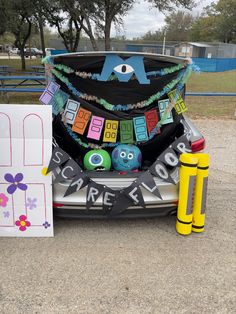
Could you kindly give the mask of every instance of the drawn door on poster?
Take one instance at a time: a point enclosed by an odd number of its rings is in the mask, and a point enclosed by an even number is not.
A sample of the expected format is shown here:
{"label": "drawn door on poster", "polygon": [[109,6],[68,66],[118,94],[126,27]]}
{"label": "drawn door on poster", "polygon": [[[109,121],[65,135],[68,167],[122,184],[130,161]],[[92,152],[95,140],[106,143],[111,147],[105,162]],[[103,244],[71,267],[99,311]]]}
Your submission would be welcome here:
{"label": "drawn door on poster", "polygon": [[52,135],[51,134],[51,109],[47,106],[36,106],[32,105],[28,106],[22,105],[14,106],[8,105],[8,107],[3,105],[0,110],[0,145],[2,153],[0,155],[0,235],[9,236],[53,236],[51,176],[45,175],[44,170],[50,160]]}

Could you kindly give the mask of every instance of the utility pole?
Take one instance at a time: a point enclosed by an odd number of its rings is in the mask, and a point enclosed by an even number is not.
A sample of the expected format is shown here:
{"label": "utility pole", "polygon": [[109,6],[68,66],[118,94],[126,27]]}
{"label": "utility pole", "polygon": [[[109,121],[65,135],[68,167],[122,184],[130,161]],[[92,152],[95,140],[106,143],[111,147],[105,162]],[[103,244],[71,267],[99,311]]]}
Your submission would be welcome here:
{"label": "utility pole", "polygon": [[166,38],[166,29],[164,29],[164,36],[163,41],[162,54],[164,55],[165,54],[165,50]]}

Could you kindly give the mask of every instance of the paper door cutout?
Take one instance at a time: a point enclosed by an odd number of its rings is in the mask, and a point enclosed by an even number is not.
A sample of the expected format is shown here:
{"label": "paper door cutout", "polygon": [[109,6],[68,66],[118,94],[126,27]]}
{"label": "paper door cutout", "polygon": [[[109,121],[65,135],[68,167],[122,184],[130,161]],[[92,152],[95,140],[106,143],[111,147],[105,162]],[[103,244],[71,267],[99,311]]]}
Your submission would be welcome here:
{"label": "paper door cutout", "polygon": [[0,116],[0,142],[1,146],[0,163],[0,236],[18,237],[53,236],[52,197],[51,174],[45,176],[43,170],[49,163],[51,157],[52,145],[52,128],[51,119],[52,111],[50,106],[32,105],[11,105],[1,105]]}
{"label": "paper door cutout", "polygon": [[52,106],[52,111],[54,115],[56,115],[60,113],[63,109],[65,104],[69,98],[69,95],[61,90],[59,89],[54,95],[48,104]]}
{"label": "paper door cutout", "polygon": [[115,143],[117,138],[118,126],[119,122],[115,120],[106,120],[105,127],[105,129],[103,139],[104,142],[111,142]]}
{"label": "paper door cutout", "polygon": [[55,82],[51,81],[50,81],[47,86],[46,89],[47,90],[52,94],[54,94],[59,90],[60,86],[60,85]]}
{"label": "paper door cutout", "polygon": [[139,117],[133,118],[134,126],[135,133],[137,142],[141,141],[145,141],[148,140],[147,129],[146,125],[146,121],[145,116],[143,116]]}
{"label": "paper door cutout", "polygon": [[[145,114],[147,126],[148,132],[150,136],[151,132],[153,135],[155,134],[153,130],[156,126],[158,122],[158,117],[157,110],[154,109],[146,112],[145,113]],[[159,130],[158,134],[160,132]]]}
{"label": "paper door cutout", "polygon": [[[165,111],[169,104],[169,99],[165,99],[167,100],[162,100],[158,101],[158,104],[160,115],[161,120],[163,116],[165,112]],[[165,120],[161,122],[163,123],[161,124],[166,124],[174,122],[173,121],[173,119],[171,111],[170,111],[167,116]]]}
{"label": "paper door cutout", "polygon": [[[179,114],[186,112],[188,109],[183,99],[179,93],[175,90],[170,92],[169,91],[168,95],[170,99],[170,100],[174,100],[174,98],[176,98],[176,102],[174,107],[175,107],[176,112]],[[176,94],[177,92],[177,96]]]}
{"label": "paper door cutout", "polygon": [[73,124],[75,120],[76,116],[80,106],[80,103],[76,101],[70,99],[69,98],[65,107],[64,114],[66,121],[66,123],[71,124]]}
{"label": "paper door cutout", "polygon": [[130,144],[134,142],[133,129],[133,121],[131,120],[122,120],[124,121],[120,121],[120,142],[126,144]]}
{"label": "paper door cutout", "polygon": [[102,132],[104,121],[105,119],[101,117],[97,116],[92,116],[92,117],[89,128],[88,132],[87,137],[92,139],[99,140]]}
{"label": "paper door cutout", "polygon": [[52,101],[53,97],[53,94],[50,93],[46,90],[45,90],[42,95],[41,95],[39,99],[41,103],[45,105],[49,105],[50,101]]}
{"label": "paper door cutout", "polygon": [[80,107],[80,108],[75,119],[74,123],[72,127],[72,131],[73,131],[79,134],[83,135],[89,120],[91,115],[91,112],[87,110],[83,109],[85,108]]}
{"label": "paper door cutout", "polygon": [[0,167],[5,167],[12,166],[12,127],[10,117],[0,109],[0,145],[1,149],[0,158]]}

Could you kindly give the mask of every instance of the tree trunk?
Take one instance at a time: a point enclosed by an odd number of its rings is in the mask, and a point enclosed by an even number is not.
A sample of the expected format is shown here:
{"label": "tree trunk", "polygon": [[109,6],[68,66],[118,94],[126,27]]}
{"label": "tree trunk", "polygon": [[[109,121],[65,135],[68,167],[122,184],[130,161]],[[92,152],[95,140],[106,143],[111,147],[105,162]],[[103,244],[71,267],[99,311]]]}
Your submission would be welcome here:
{"label": "tree trunk", "polygon": [[82,24],[82,27],[85,32],[89,37],[94,51],[98,51],[99,50],[98,47],[97,43],[93,34],[93,32],[89,19],[85,16],[83,17],[86,22],[87,26],[86,28],[86,26]]}
{"label": "tree trunk", "polygon": [[107,20],[105,23],[105,27],[104,31],[105,35],[105,50],[107,51],[111,50],[110,43],[110,36],[111,24],[111,20]]}
{"label": "tree trunk", "polygon": [[40,36],[41,44],[41,48],[43,53],[43,57],[45,57],[46,56],[45,45],[44,31],[42,18],[40,15],[38,20],[39,28]]}
{"label": "tree trunk", "polygon": [[20,47],[20,52],[21,62],[22,68],[21,66],[22,70],[24,70],[26,69],[25,57],[24,52],[24,47]]}

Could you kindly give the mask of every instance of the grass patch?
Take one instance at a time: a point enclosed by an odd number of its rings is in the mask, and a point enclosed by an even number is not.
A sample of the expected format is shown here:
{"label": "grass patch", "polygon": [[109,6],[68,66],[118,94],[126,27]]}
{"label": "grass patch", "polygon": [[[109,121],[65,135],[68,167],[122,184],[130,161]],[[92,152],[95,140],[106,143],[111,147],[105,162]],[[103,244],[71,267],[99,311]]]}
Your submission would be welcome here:
{"label": "grass patch", "polygon": [[7,95],[0,96],[0,104],[8,104],[6,103],[15,104],[40,104],[39,99],[41,93],[25,93],[21,92],[23,93],[8,93],[8,97]]}
{"label": "grass patch", "polygon": [[187,91],[190,92],[236,92],[236,70],[233,71],[219,72],[212,73],[202,72],[200,74],[196,73],[193,73],[189,80],[187,84]]}
{"label": "grass patch", "polygon": [[[0,66],[2,65],[6,65],[12,67],[12,68],[17,70],[18,73],[18,71],[22,71],[21,68],[21,60],[19,59],[0,59]],[[26,69],[30,67],[31,66],[38,66],[42,65],[41,60],[40,58],[32,59],[26,58]]]}
{"label": "grass patch", "polygon": [[194,97],[189,96],[187,97],[186,98],[186,103],[188,107],[188,109],[187,114],[191,117],[195,118],[200,117],[215,118],[213,117],[222,118],[228,118],[232,119],[235,118],[234,115],[236,108],[236,97],[206,97],[202,96]]}

